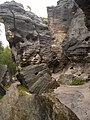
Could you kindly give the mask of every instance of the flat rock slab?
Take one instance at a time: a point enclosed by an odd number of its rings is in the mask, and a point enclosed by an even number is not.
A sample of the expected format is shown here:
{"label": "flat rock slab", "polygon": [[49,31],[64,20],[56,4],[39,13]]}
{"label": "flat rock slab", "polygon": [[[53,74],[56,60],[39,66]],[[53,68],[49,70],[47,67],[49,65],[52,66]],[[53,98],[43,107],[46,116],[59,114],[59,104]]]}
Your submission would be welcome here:
{"label": "flat rock slab", "polygon": [[83,85],[79,86],[70,86],[62,85],[56,89],[55,90],[54,92],[57,97],[57,99],[58,97],[60,101],[67,106],[78,116],[80,120],[90,120],[90,82]]}

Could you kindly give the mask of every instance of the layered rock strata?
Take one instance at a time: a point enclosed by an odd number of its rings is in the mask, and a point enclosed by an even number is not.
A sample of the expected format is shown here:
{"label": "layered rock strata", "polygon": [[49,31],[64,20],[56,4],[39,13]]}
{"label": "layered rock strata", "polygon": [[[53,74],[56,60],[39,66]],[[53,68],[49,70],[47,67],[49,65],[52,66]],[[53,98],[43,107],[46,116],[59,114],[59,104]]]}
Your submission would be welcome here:
{"label": "layered rock strata", "polygon": [[[89,72],[89,68],[90,67],[86,68],[86,66],[88,66],[90,62],[90,49],[89,51],[90,45],[90,40],[89,23],[89,1],[87,0],[86,2],[85,0],[82,2],[78,0],[60,0],[57,2],[57,6],[53,7],[48,7],[47,10],[48,12],[49,28],[53,35],[55,39],[53,42],[52,48],[57,54],[59,60],[62,67],[65,68],[62,74],[66,74],[70,75],[72,74],[75,79],[78,79],[79,77],[81,80],[84,74],[85,78],[89,80],[90,73],[87,73],[87,69],[88,69]],[[62,32],[58,32],[63,30],[63,34],[62,36]],[[63,35],[65,37],[62,37]],[[61,37],[59,37],[60,35]]]}
{"label": "layered rock strata", "polygon": [[43,23],[42,19],[37,16],[31,12],[29,11],[25,11],[23,6],[20,4],[13,1],[11,2],[5,2],[5,3],[0,5],[0,15],[4,21],[6,33],[7,39],[10,45],[11,50],[12,50],[13,59],[19,66],[19,64],[24,67],[25,66],[27,66],[31,64],[36,64],[41,63],[43,62],[47,64],[50,63],[50,59],[53,59],[52,55],[51,46],[52,38],[48,29],[48,26],[44,24]]}

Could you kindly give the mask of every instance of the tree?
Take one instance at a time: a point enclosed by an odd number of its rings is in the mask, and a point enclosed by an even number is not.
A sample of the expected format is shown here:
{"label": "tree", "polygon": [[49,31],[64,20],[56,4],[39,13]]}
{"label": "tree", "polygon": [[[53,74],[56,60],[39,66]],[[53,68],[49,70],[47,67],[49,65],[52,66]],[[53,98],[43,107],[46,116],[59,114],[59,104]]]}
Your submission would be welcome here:
{"label": "tree", "polygon": [[[8,66],[8,70],[9,70],[11,76],[15,74],[16,70],[16,64],[13,62],[10,49],[9,47],[4,48],[5,47],[2,47],[1,45],[0,50],[0,64],[3,64]],[[4,49],[1,49],[1,47],[3,48]]]}

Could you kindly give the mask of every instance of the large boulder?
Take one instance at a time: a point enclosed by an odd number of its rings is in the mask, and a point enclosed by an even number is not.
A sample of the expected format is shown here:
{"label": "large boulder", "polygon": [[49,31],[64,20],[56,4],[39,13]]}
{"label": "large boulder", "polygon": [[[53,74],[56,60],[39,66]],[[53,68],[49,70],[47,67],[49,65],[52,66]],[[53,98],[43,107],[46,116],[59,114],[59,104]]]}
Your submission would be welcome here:
{"label": "large boulder", "polygon": [[34,95],[26,92],[27,91],[18,91],[17,87],[16,89],[17,84],[15,83],[13,84],[12,84],[10,88],[9,88],[7,93],[5,97],[0,100],[0,120],[53,120],[51,119],[56,120],[79,120],[75,114],[73,112],[60,102],[53,96],[49,94],[38,95]]}
{"label": "large boulder", "polygon": [[90,96],[90,92],[89,92],[90,90],[89,85],[90,87],[90,82],[88,83],[84,84],[86,85],[76,86],[71,86],[63,85],[58,88],[55,90],[55,94],[60,101],[67,106],[78,116],[80,120],[87,120],[87,119],[89,120],[90,118],[90,108],[89,110],[90,106],[90,98],[89,100]]}
{"label": "large boulder", "polygon": [[[24,98],[26,97],[21,97],[17,103],[12,109],[13,111],[11,115],[11,120],[23,120],[21,119],[30,120],[53,120],[51,119],[56,120],[79,120],[74,113],[70,110],[56,99],[53,97],[48,95],[45,95],[41,96],[37,96],[27,97],[27,99]],[[13,114],[14,113],[16,114]],[[25,114],[22,114],[23,113]]]}
{"label": "large boulder", "polygon": [[58,87],[59,86],[58,82],[54,79],[52,79],[50,71],[46,64],[42,63],[44,64],[35,65],[31,65],[24,68],[22,69],[24,70],[16,75],[18,80],[19,80],[22,85],[28,88],[30,93],[39,94],[49,91],[49,89],[53,89]]}

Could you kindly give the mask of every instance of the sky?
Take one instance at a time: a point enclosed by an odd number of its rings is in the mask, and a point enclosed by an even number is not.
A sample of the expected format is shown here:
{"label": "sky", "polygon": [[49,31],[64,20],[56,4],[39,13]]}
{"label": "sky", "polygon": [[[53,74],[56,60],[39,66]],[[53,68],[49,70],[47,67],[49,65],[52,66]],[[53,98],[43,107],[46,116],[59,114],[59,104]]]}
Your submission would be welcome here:
{"label": "sky", "polygon": [[[13,0],[19,3],[21,3],[25,6],[23,7],[30,6],[32,11],[32,12],[39,16],[44,17],[48,16],[47,15],[47,11],[46,7],[49,6],[56,6],[58,0]],[[11,1],[9,0],[0,0],[0,4],[1,4],[7,1]]]}
{"label": "sky", "polygon": [[[30,6],[31,7],[31,11],[40,17],[47,17],[47,6],[56,6],[58,0],[13,0],[19,3],[22,3],[25,8],[27,8],[27,6]],[[1,30],[0,31],[0,39],[5,47],[6,45],[7,47],[8,43],[6,40],[5,35],[4,25],[0,24],[0,29],[3,29]],[[12,1],[10,0],[0,0],[0,4],[1,4],[7,1]]]}
{"label": "sky", "polygon": [[9,46],[9,44],[7,40],[6,41],[5,31],[4,24],[0,23],[0,42],[1,40],[4,47]]}

